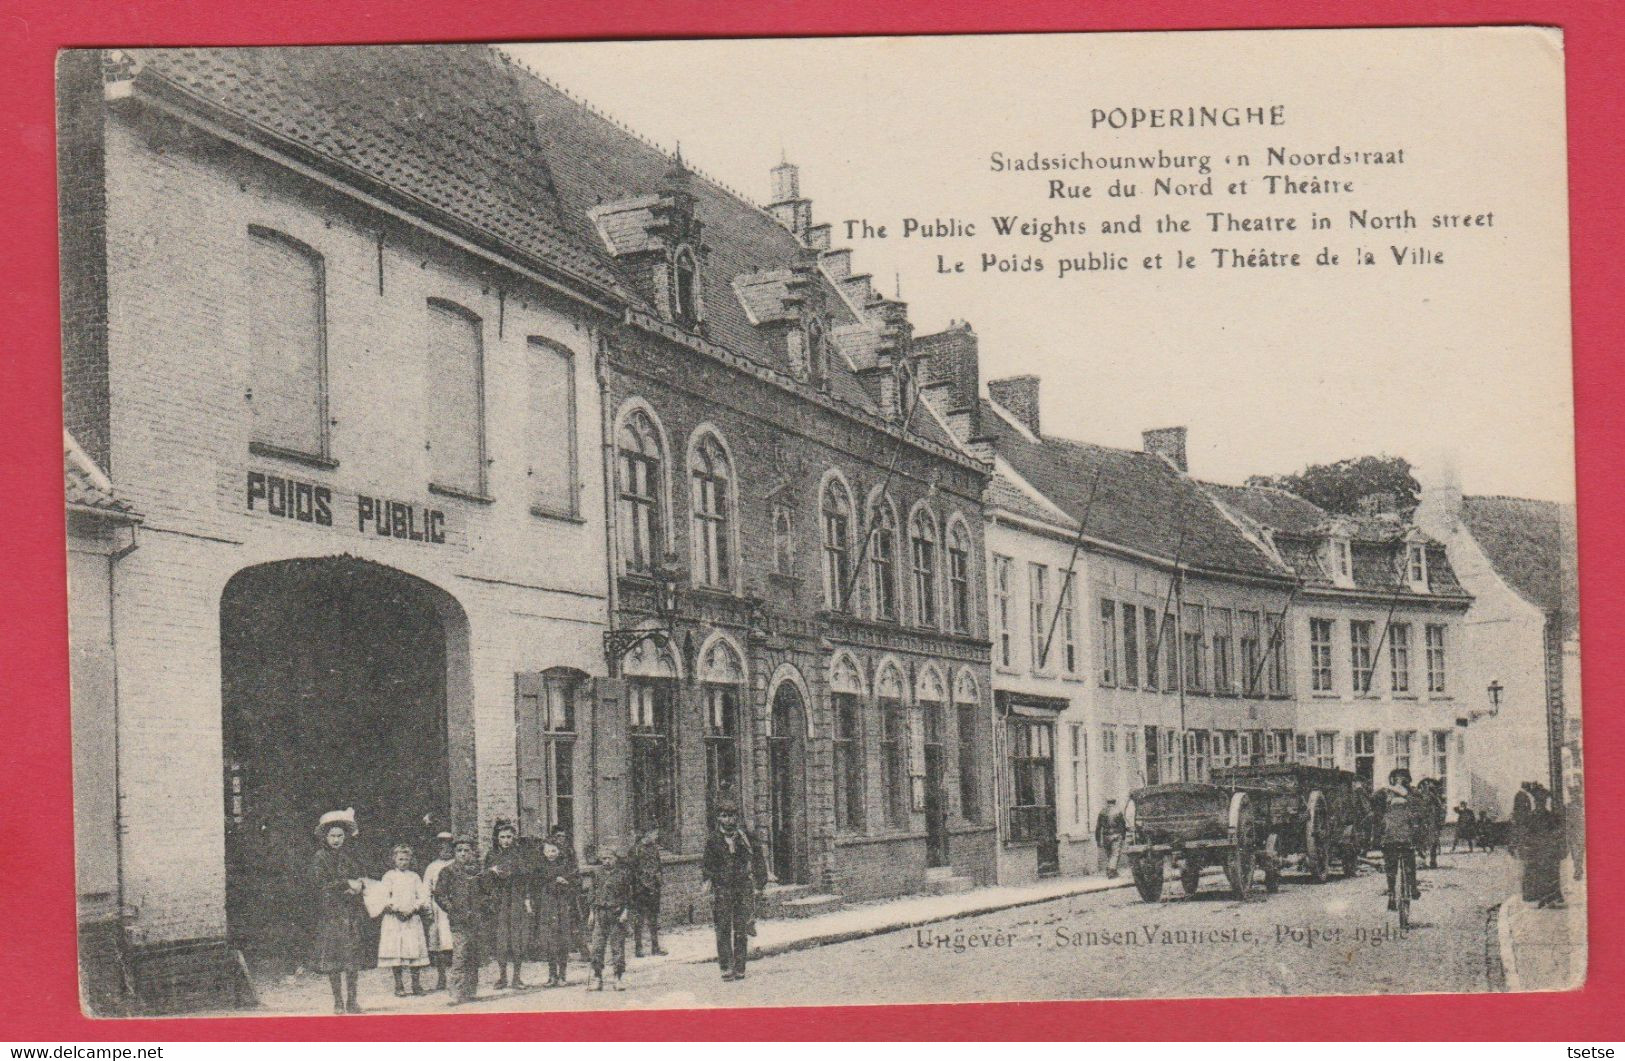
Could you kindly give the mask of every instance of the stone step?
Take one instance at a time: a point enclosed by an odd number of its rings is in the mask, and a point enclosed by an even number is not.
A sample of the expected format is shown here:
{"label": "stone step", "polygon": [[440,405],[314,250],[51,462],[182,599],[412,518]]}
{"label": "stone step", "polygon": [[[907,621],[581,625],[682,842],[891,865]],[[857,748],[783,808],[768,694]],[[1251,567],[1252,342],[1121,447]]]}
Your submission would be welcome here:
{"label": "stone step", "polygon": [[941,895],[958,894],[972,890],[975,886],[975,882],[967,877],[951,875],[933,878],[928,872],[923,888],[921,893],[931,895]]}
{"label": "stone step", "polygon": [[925,879],[928,881],[941,880],[951,878],[955,876],[955,874],[952,866],[942,866],[938,867],[928,867],[925,871]]}
{"label": "stone step", "polygon": [[841,895],[823,893],[808,893],[779,903],[775,914],[769,915],[782,918],[799,919],[832,912],[841,909],[845,903]]}

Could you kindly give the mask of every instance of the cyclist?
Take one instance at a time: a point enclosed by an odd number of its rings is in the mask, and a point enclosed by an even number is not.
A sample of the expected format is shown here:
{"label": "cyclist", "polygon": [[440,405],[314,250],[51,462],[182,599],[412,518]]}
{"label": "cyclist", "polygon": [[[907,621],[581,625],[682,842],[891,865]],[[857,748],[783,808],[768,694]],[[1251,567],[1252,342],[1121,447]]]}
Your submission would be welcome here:
{"label": "cyclist", "polygon": [[1387,882],[1388,910],[1396,910],[1396,878],[1401,864],[1406,868],[1406,878],[1411,888],[1411,899],[1420,899],[1416,873],[1416,845],[1421,834],[1419,816],[1424,812],[1423,797],[1412,789],[1410,772],[1404,768],[1394,768],[1388,776],[1388,785],[1378,793],[1381,809],[1380,835]]}

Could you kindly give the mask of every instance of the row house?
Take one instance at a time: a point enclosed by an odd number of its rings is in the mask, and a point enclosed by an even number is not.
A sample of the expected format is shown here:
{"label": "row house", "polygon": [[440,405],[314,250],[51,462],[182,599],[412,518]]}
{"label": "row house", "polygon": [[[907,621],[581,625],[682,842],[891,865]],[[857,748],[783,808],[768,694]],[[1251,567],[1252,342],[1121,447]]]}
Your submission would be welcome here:
{"label": "row house", "polygon": [[1462,713],[1472,747],[1469,785],[1460,793],[1473,807],[1501,818],[1510,814],[1512,799],[1524,781],[1540,781],[1569,802],[1582,798],[1583,760],[1581,734],[1577,547],[1574,506],[1529,499],[1464,494],[1452,468],[1428,469],[1416,520],[1445,545],[1452,565],[1473,601],[1463,624]]}
{"label": "row house", "polygon": [[1211,486],[1212,493],[1237,520],[1290,565],[1298,581],[1285,617],[1294,684],[1298,692],[1296,755],[1301,761],[1353,771],[1366,785],[1383,785],[1391,768],[1407,768],[1414,779],[1434,778],[1442,782],[1451,805],[1468,794],[1466,724],[1470,707],[1476,704],[1466,675],[1463,621],[1471,599],[1457,578],[1444,544],[1426,534],[1384,494],[1364,499],[1359,515],[1334,515],[1293,494],[1267,487]]}
{"label": "row house", "polygon": [[1216,764],[1290,761],[1296,753],[1296,699],[1282,610],[1296,582],[1289,568],[1240,527],[1183,468],[1183,430],[1147,431],[1144,450],[1131,451],[1076,442],[1041,431],[1038,380],[1029,376],[988,382],[988,399],[978,396],[976,336],[966,324],[918,341],[930,354],[925,393],[971,450],[993,461],[996,475],[988,495],[988,589],[994,690],[1000,724],[1001,880],[1084,871],[1091,866],[1095,817],[1107,804],[1146,784],[1205,779]]}

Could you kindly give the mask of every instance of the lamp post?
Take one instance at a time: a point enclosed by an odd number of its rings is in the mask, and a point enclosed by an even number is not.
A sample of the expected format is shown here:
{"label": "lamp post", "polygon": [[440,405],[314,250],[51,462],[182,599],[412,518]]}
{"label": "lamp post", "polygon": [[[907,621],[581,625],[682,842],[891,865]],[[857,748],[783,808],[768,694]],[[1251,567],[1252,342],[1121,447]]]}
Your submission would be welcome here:
{"label": "lamp post", "polygon": [[679,588],[683,573],[677,565],[675,556],[669,554],[652,570],[654,615],[658,625],[653,627],[613,628],[605,630],[603,636],[605,653],[611,673],[619,675],[623,658],[633,649],[646,640],[664,648],[675,648],[677,640],[674,627],[679,607]]}

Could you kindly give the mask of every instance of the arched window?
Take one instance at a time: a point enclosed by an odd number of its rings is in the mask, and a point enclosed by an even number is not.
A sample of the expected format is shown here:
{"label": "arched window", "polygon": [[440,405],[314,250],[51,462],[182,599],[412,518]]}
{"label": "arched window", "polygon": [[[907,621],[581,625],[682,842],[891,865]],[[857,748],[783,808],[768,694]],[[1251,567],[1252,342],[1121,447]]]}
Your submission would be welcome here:
{"label": "arched window", "polygon": [[729,588],[732,583],[731,533],[732,470],[728,455],[716,435],[707,432],[692,449],[691,462],[692,561],[695,583],[722,588]]}
{"label": "arched window", "polygon": [[824,556],[824,598],[827,609],[839,611],[847,609],[851,580],[851,561],[852,505],[849,492],[840,480],[832,477],[825,486],[821,502],[822,532]]}
{"label": "arched window", "polygon": [[249,286],[251,359],[250,390],[254,443],[295,454],[324,459],[328,457],[326,394],[325,276],[323,259],[314,249],[279,232],[251,224]]}
{"label": "arched window", "polygon": [[619,437],[620,473],[620,516],[623,560],[628,571],[648,572],[653,570],[664,554],[662,518],[663,454],[659,433],[649,416],[642,410],[635,410],[625,420]]}
{"label": "arched window", "polygon": [[741,701],[745,680],[743,662],[737,649],[723,636],[715,636],[701,652],[699,676],[704,692],[705,715],[704,735],[708,821],[722,800],[739,800],[740,769]]}
{"label": "arched window", "polygon": [[698,322],[700,315],[698,273],[693,251],[685,245],[677,250],[673,259],[673,314],[678,321],[690,324]]}
{"label": "arched window", "polygon": [[485,495],[486,477],[484,424],[482,324],[479,318],[464,308],[439,299],[429,299],[428,345],[429,441],[432,487],[481,499]]}
{"label": "arched window", "polygon": [[861,708],[863,687],[861,675],[851,655],[842,653],[835,658],[831,667],[830,686],[833,720],[833,760],[836,828],[844,832],[862,832],[865,824],[865,770]]}
{"label": "arched window", "polygon": [[972,603],[969,571],[971,546],[968,533],[962,521],[957,520],[951,524],[948,537],[948,584],[949,627],[955,632],[969,634],[972,610]]}
{"label": "arched window", "polygon": [[894,620],[898,618],[897,597],[897,535],[896,518],[889,502],[883,496],[877,496],[872,503],[873,509],[871,539],[869,546],[871,573],[874,597],[874,615],[875,619]]}
{"label": "arched window", "polygon": [[935,522],[928,510],[922,508],[914,514],[911,531],[912,559],[917,623],[924,626],[936,626],[938,622],[937,599],[936,595],[937,565],[936,561],[937,541]]}

